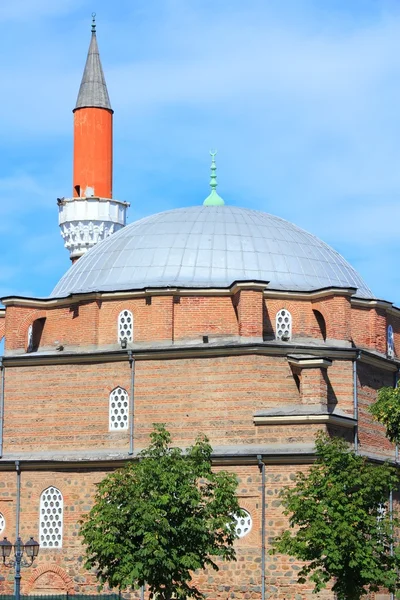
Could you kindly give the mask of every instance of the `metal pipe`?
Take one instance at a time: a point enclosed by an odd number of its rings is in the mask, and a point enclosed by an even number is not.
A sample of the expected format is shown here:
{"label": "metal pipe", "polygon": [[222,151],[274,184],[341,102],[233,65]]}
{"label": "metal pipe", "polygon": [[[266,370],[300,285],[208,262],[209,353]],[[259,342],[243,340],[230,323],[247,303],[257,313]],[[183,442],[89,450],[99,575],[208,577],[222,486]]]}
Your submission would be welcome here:
{"label": "metal pipe", "polygon": [[20,594],[21,572],[20,573],[22,553],[20,534],[20,501],[21,479],[20,462],[17,460],[15,464],[17,478],[16,483],[17,483],[16,498],[16,536],[15,559],[15,571],[14,586],[15,596],[16,600],[20,600]]}
{"label": "metal pipe", "polygon": [[3,455],[3,440],[4,418],[4,396],[5,374],[5,369],[2,358],[0,358],[0,459]]}
{"label": "metal pipe", "polygon": [[[398,369],[394,375],[394,388],[396,388],[398,387],[399,377],[399,371]],[[397,442],[395,445],[395,463],[397,463],[399,458],[399,448]]]}
{"label": "metal pipe", "polygon": [[266,555],[265,540],[265,465],[263,461],[261,455],[257,455],[258,465],[261,473],[262,485],[262,504],[261,527],[261,600],[265,600],[265,559]]}
{"label": "metal pipe", "polygon": [[361,351],[359,351],[353,363],[353,416],[355,421],[354,434],[354,449],[355,453],[358,453],[358,401],[357,378],[357,362],[361,356]]}
{"label": "metal pipe", "polygon": [[[390,490],[389,499],[389,510],[390,526],[391,536],[393,536],[393,492],[394,491]],[[394,552],[394,550],[393,539],[391,540],[390,549],[390,554],[393,558]],[[394,594],[392,591],[390,594],[390,600],[394,600]]]}
{"label": "metal pipe", "polygon": [[132,350],[128,350],[128,356],[130,365],[131,373],[130,399],[130,428],[129,439],[130,437],[129,446],[129,455],[133,455],[134,449],[134,388],[135,366],[135,361],[132,354]]}

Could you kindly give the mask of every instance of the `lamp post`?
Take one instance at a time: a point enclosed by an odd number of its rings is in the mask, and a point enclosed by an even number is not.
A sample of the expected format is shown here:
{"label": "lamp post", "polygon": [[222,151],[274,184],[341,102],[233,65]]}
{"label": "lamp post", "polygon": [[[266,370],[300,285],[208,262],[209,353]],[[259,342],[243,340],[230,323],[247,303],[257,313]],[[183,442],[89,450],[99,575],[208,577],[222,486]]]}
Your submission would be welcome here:
{"label": "lamp post", "polygon": [[[15,567],[15,596],[16,600],[20,600],[20,595],[21,567],[31,567],[39,552],[39,543],[34,540],[31,536],[29,541],[24,545],[20,537],[18,537],[16,542],[14,545],[5,538],[0,543],[0,556],[3,560],[3,564],[8,567]],[[6,562],[9,558],[13,547],[14,547],[15,560],[11,559]],[[26,555],[30,560],[30,562],[22,561],[24,550]]]}

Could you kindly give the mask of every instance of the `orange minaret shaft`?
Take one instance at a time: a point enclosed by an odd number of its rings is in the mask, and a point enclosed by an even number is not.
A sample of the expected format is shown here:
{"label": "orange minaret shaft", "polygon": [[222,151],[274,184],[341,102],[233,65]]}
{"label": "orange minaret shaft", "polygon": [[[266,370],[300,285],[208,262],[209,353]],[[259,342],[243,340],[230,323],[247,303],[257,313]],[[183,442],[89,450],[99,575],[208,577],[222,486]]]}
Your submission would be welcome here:
{"label": "orange minaret shaft", "polygon": [[74,143],[73,166],[73,197],[94,197],[112,198],[113,154],[113,116],[98,49],[95,24],[93,19],[92,28],[92,35],[84,72],[74,112]]}

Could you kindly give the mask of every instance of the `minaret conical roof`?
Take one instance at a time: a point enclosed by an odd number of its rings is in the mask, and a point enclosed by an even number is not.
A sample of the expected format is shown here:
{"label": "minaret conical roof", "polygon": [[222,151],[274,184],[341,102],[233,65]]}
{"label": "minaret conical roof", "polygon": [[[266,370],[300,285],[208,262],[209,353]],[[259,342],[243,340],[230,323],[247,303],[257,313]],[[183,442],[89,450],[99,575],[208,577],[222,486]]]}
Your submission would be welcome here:
{"label": "minaret conical roof", "polygon": [[81,83],[75,108],[74,110],[86,107],[97,107],[112,110],[100,58],[96,35],[95,23],[93,19],[92,30],[92,35],[87,57],[86,63]]}

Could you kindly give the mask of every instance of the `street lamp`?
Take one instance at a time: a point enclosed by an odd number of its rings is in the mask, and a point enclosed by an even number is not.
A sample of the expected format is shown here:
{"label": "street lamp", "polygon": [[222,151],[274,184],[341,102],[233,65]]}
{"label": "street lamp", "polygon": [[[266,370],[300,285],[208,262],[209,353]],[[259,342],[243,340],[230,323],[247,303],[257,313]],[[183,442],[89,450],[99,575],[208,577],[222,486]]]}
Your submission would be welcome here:
{"label": "street lamp", "polygon": [[[3,561],[3,564],[8,567],[15,567],[15,596],[16,600],[20,600],[20,587],[21,575],[20,571],[21,567],[31,567],[39,552],[39,543],[34,540],[32,536],[24,546],[20,537],[18,537],[16,542],[14,545],[6,538],[0,542],[0,557]],[[12,559],[7,561],[9,559],[13,546],[14,550],[15,560]],[[25,550],[26,555],[30,560],[30,562],[24,561],[22,559]]]}

